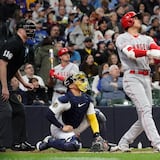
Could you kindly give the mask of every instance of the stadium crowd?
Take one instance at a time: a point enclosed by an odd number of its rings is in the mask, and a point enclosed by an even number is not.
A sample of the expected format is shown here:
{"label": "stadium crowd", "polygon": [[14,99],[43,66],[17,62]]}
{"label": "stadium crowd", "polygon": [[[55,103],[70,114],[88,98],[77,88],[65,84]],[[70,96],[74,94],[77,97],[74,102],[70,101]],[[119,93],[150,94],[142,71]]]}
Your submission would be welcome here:
{"label": "stadium crowd", "polygon": [[[89,94],[93,95],[94,99],[96,105],[101,105],[106,106],[111,104],[110,99],[129,101],[123,90],[122,82],[123,76],[123,69],[120,62],[115,45],[116,38],[119,34],[124,32],[120,22],[121,17],[127,12],[130,11],[140,12],[142,24],[141,33],[146,34],[152,37],[159,46],[160,44],[160,4],[159,0],[141,0],[137,1],[131,0],[73,0],[5,0],[0,0],[0,45],[4,45],[5,41],[16,33],[16,25],[30,20],[35,26],[34,33],[34,37],[27,40],[26,45],[27,62],[21,69],[25,81],[33,83],[35,89],[32,91],[28,91],[22,87],[20,83],[13,79],[12,86],[23,103],[28,105],[35,104],[47,104],[51,103],[53,94],[55,92],[54,85],[49,85],[49,72],[51,68],[50,49],[53,49],[53,54],[54,58],[53,63],[53,67],[61,63],[58,55],[58,51],[63,48],[67,49],[70,56],[70,62],[74,63],[78,66],[79,70],[84,72],[87,76],[90,85]],[[153,88],[159,90],[159,83],[160,79],[159,70],[159,65],[160,61],[152,58],[150,58],[151,74],[151,84]],[[57,93],[61,91],[56,88]],[[102,67],[106,64],[106,68]],[[107,98],[107,102],[103,100]],[[41,95],[46,94],[46,97]]]}

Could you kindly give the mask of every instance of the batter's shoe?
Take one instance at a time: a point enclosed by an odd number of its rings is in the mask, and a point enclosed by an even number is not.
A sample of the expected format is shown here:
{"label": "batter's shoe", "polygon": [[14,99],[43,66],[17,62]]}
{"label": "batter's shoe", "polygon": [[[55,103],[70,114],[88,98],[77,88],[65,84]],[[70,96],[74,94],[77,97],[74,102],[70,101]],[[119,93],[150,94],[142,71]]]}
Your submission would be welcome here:
{"label": "batter's shoe", "polygon": [[123,152],[131,152],[131,149],[129,148],[129,144],[127,140],[123,138],[122,138],[119,143],[118,145],[118,149]]}
{"label": "batter's shoe", "polygon": [[119,146],[118,145],[118,149],[123,152],[131,152],[131,149],[124,144]]}
{"label": "batter's shoe", "polygon": [[160,146],[158,146],[154,148],[154,152],[160,152]]}
{"label": "batter's shoe", "polygon": [[117,144],[112,143],[108,143],[109,148],[108,151],[111,152],[115,152],[119,150],[119,146],[118,148]]}

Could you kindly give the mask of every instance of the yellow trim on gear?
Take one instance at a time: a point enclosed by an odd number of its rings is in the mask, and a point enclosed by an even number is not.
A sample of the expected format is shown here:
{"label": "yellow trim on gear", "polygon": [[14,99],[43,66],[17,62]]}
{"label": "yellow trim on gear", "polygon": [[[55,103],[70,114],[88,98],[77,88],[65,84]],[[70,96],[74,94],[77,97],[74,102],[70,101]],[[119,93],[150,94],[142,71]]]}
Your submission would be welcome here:
{"label": "yellow trim on gear", "polygon": [[91,128],[94,134],[95,133],[99,133],[99,126],[98,121],[96,115],[97,114],[91,114],[87,115],[87,117],[89,121]]}

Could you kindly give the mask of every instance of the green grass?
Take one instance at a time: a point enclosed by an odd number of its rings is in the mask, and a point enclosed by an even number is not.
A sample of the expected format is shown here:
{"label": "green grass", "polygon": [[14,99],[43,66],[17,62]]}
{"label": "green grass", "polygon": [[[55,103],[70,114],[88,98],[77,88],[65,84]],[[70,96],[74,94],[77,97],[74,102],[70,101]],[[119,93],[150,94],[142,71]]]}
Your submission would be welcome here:
{"label": "green grass", "polygon": [[152,149],[133,150],[132,152],[128,153],[117,152],[113,153],[106,152],[92,153],[87,151],[89,150],[84,149],[78,152],[63,152],[52,149],[51,149],[44,151],[40,152],[36,151],[30,152],[14,152],[10,150],[6,150],[8,151],[4,153],[0,153],[0,160],[160,160],[160,153],[154,153]]}

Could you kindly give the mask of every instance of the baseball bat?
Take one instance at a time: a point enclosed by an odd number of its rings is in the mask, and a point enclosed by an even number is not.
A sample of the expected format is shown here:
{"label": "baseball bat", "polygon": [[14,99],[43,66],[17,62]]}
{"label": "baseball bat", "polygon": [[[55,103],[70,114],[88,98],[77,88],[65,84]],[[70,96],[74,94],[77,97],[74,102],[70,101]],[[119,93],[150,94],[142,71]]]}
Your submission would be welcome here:
{"label": "baseball bat", "polygon": [[50,59],[51,69],[55,68],[54,67],[54,54],[53,49],[49,49]]}
{"label": "baseball bat", "polygon": [[62,76],[55,73],[54,72],[54,54],[53,49],[49,49],[50,57],[51,70],[53,70],[53,72],[51,73],[54,78],[55,76],[55,78],[60,80],[63,81],[64,81],[65,78]]}

